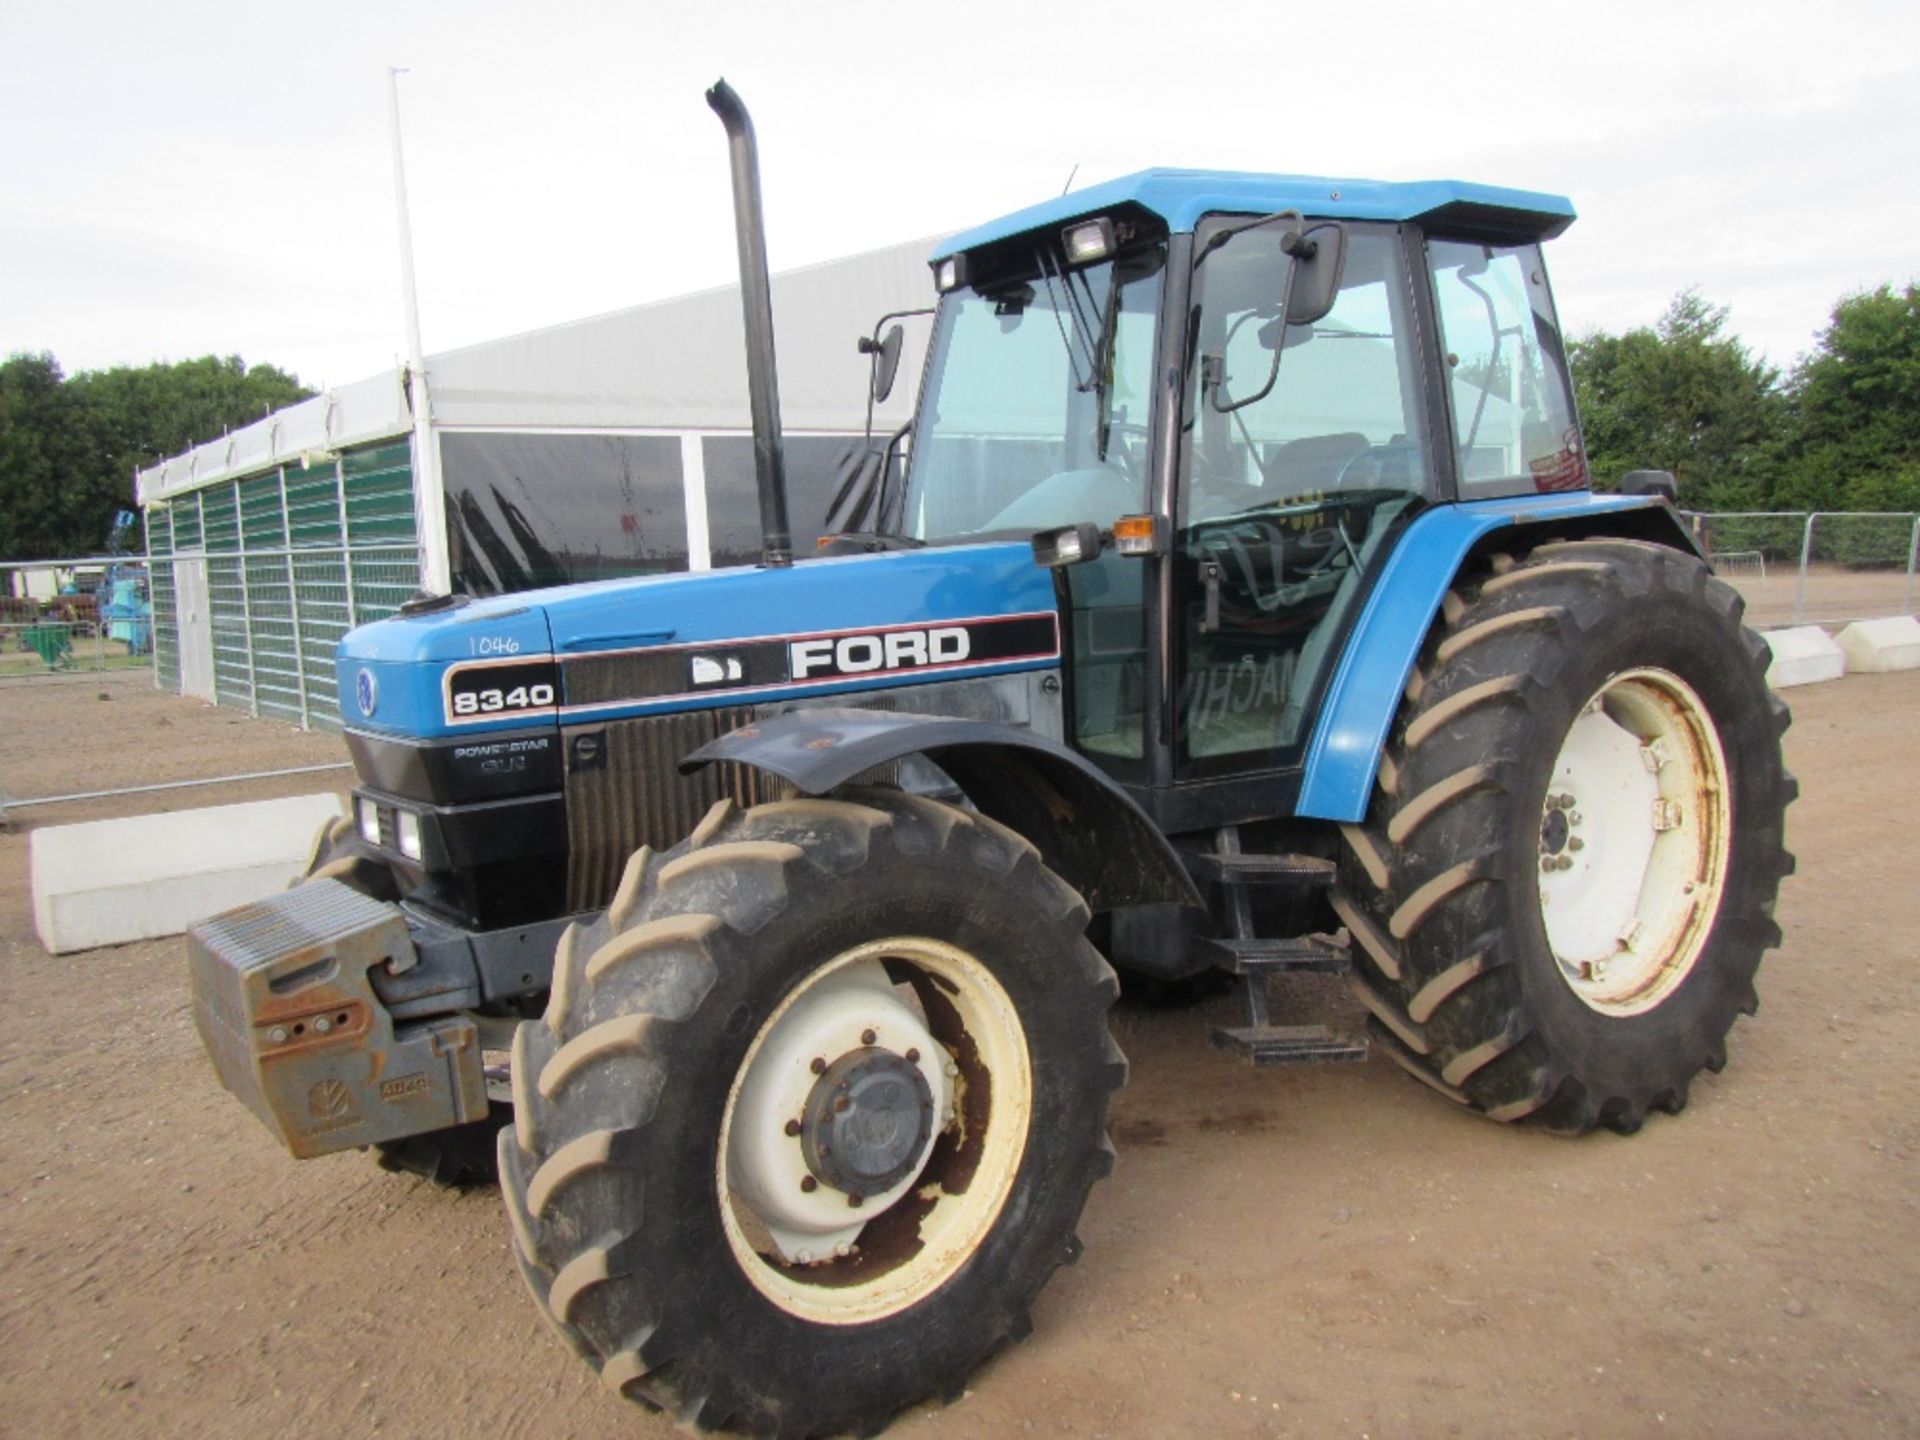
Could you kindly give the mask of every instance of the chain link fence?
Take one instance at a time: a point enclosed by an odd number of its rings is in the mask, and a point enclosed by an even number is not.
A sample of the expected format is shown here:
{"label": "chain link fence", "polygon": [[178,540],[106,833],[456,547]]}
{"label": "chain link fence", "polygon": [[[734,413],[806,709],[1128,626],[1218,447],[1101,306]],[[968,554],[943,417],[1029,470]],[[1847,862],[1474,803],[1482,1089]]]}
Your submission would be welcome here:
{"label": "chain link fence", "polygon": [[1747,623],[1761,629],[1803,624],[1842,625],[1855,620],[1916,613],[1916,561],[1920,561],[1920,512],[1686,512],[1686,518],[1721,574],[1740,591],[1747,603]]}

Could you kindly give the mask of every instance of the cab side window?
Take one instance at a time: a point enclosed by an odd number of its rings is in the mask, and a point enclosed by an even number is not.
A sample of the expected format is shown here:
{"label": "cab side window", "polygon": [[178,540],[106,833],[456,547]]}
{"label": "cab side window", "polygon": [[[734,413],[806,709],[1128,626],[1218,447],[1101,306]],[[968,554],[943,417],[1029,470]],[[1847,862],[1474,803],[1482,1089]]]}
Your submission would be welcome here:
{"label": "cab side window", "polygon": [[1589,477],[1573,410],[1566,355],[1537,245],[1500,246],[1432,239],[1427,249],[1447,366],[1461,497],[1584,488]]}
{"label": "cab side window", "polygon": [[1271,769],[1291,763],[1306,736],[1315,701],[1363,584],[1396,524],[1431,493],[1421,368],[1402,234],[1393,226],[1349,223],[1339,286],[1329,313],[1310,323],[1286,324],[1280,309],[1289,264],[1278,225],[1246,230],[1204,255],[1195,283],[1179,529],[1175,552],[1183,645],[1176,703],[1176,768],[1192,779]]}

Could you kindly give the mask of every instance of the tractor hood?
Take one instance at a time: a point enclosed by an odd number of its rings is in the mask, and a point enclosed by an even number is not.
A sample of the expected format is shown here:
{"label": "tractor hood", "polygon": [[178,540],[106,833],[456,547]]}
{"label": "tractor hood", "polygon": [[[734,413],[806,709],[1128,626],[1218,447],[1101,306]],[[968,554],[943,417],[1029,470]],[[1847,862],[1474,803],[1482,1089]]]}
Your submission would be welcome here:
{"label": "tractor hood", "polygon": [[987,674],[1057,665],[1060,657],[1060,627],[1051,573],[1035,565],[1028,544],[1007,542],[812,560],[788,569],[736,569],[640,577],[492,597],[364,625],[345,636],[336,652],[341,718],[349,730],[420,739],[857,691],[959,673]]}

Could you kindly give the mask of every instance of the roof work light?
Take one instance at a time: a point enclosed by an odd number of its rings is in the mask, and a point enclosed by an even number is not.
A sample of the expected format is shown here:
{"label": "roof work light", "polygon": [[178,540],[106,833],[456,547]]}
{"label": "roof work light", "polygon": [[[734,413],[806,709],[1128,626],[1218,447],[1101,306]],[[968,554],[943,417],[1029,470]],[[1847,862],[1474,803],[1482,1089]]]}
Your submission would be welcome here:
{"label": "roof work light", "polygon": [[944,294],[960,288],[967,280],[966,255],[957,253],[943,258],[934,264],[934,277],[937,291]]}
{"label": "roof work light", "polygon": [[1068,263],[1076,265],[1088,264],[1106,258],[1113,253],[1116,244],[1113,220],[1105,216],[1068,226],[1063,232],[1063,243]]}

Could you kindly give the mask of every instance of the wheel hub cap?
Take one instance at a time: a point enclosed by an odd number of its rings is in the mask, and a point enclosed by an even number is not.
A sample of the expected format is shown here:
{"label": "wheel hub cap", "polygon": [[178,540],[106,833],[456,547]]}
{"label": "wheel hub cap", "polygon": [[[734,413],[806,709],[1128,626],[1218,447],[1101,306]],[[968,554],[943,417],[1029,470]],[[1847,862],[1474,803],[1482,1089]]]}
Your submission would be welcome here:
{"label": "wheel hub cap", "polygon": [[846,1193],[866,1197],[884,1193],[915,1170],[933,1133],[934,1099],[930,1085],[916,1063],[882,1048],[864,1047],[841,1056],[821,1075],[807,1101],[801,1137],[806,1164],[820,1181]]}

